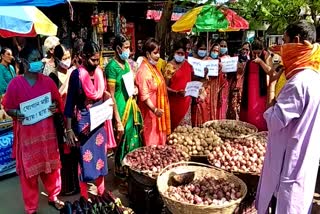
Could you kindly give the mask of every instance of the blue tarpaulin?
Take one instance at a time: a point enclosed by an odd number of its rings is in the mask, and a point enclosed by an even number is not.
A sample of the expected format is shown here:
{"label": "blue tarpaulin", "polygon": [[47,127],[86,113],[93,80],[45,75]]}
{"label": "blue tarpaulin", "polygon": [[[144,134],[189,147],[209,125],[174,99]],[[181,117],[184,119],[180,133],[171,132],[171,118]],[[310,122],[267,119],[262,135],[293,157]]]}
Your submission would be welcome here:
{"label": "blue tarpaulin", "polygon": [[31,6],[44,7],[48,7],[53,6],[58,4],[62,4],[67,2],[67,0],[0,0],[0,6]]}

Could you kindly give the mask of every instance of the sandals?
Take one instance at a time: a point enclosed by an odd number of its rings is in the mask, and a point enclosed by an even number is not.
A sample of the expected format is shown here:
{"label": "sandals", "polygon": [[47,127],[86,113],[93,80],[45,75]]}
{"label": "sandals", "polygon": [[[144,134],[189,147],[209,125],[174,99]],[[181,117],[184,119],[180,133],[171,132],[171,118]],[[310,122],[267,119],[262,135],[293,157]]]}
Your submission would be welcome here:
{"label": "sandals", "polygon": [[60,210],[64,207],[64,202],[58,199],[54,200],[56,201],[48,201],[48,204],[54,208],[59,211]]}

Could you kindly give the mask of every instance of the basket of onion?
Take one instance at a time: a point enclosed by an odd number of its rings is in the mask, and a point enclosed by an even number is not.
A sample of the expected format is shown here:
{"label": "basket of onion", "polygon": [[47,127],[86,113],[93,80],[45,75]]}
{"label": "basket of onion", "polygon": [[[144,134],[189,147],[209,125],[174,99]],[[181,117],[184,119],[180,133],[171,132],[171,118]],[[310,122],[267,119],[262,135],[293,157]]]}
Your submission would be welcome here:
{"label": "basket of onion", "polygon": [[215,120],[209,121],[203,124],[203,127],[211,128],[218,136],[224,139],[238,139],[250,136],[251,135],[258,132],[258,128],[253,125],[252,124],[241,121],[235,120],[229,120],[225,119],[227,120]]}
{"label": "basket of onion", "polygon": [[245,182],[248,188],[248,192],[246,197],[241,205],[240,210],[242,211],[246,209],[252,205],[255,199],[256,192],[263,164],[264,157],[266,149],[267,136],[267,132],[260,132],[247,137],[248,138],[238,139],[226,140],[225,144],[215,148],[214,152],[208,155],[208,162],[215,167],[226,170],[233,173]]}
{"label": "basket of onion", "polygon": [[[232,174],[205,164],[193,162],[181,162],[170,165],[162,170],[158,176],[157,183],[158,190],[163,199],[164,203],[171,213],[178,214],[209,214],[213,213],[228,214],[232,214],[236,209],[247,193],[247,188],[245,183],[239,178]],[[173,174],[178,175],[180,174],[183,179],[185,173],[190,174],[191,172],[195,174],[191,181],[189,178],[187,182],[182,182],[177,185],[173,185],[169,182]]]}
{"label": "basket of onion", "polygon": [[131,152],[127,154],[123,160],[122,165],[129,167],[130,175],[134,177],[135,180],[147,186],[152,186],[156,185],[156,180],[157,176],[162,169],[170,164],[182,161],[187,161],[191,158],[187,153],[183,152],[179,147],[175,146],[169,146],[150,146],[138,148]]}
{"label": "basket of onion", "polygon": [[213,152],[208,155],[208,159],[209,163],[215,167],[232,172],[244,173],[249,174],[260,175],[262,169],[266,148],[267,136],[266,132],[262,132],[253,134],[245,138],[235,139],[229,139],[225,140],[224,144],[217,146],[213,149]]}

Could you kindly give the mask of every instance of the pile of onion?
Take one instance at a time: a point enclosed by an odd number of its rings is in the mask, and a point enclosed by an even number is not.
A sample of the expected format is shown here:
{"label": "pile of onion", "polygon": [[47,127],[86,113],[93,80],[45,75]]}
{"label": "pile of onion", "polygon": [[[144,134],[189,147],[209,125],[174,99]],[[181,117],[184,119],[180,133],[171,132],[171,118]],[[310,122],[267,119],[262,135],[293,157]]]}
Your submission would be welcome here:
{"label": "pile of onion", "polygon": [[130,153],[126,156],[126,164],[132,169],[138,171],[143,171],[151,177],[156,177],[161,170],[165,167],[173,163],[176,163],[182,161],[186,161],[190,158],[188,154],[184,152],[180,149],[175,146],[150,146],[146,147],[143,147],[134,151]]}
{"label": "pile of onion", "polygon": [[178,126],[175,130],[168,138],[168,144],[171,145],[180,145],[184,152],[185,152],[192,156],[205,156],[212,152],[214,147],[221,144],[223,142],[220,137],[217,136],[215,132],[211,129],[209,128],[205,128],[186,126]]}
{"label": "pile of onion", "polygon": [[214,148],[213,152],[208,155],[208,159],[211,164],[216,167],[226,170],[236,172],[244,172],[249,173],[260,174],[263,165],[264,157],[266,149],[266,138],[259,136],[256,136],[245,139],[226,140],[224,144]]}
{"label": "pile of onion", "polygon": [[236,200],[242,197],[241,186],[231,182],[225,179],[218,179],[207,174],[204,178],[196,179],[189,184],[183,185],[177,187],[171,186],[166,190],[164,194],[169,197],[178,201],[198,205],[224,205],[230,203],[230,201]]}

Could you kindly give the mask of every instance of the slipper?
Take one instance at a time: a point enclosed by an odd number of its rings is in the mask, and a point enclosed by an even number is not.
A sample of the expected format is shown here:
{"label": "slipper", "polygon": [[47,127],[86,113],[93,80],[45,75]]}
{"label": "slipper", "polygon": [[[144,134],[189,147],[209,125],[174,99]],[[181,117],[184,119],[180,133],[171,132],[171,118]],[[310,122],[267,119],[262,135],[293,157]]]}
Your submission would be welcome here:
{"label": "slipper", "polygon": [[48,204],[53,207],[57,210],[59,211],[60,210],[64,207],[64,202],[58,199],[54,200],[56,201],[48,201]]}

